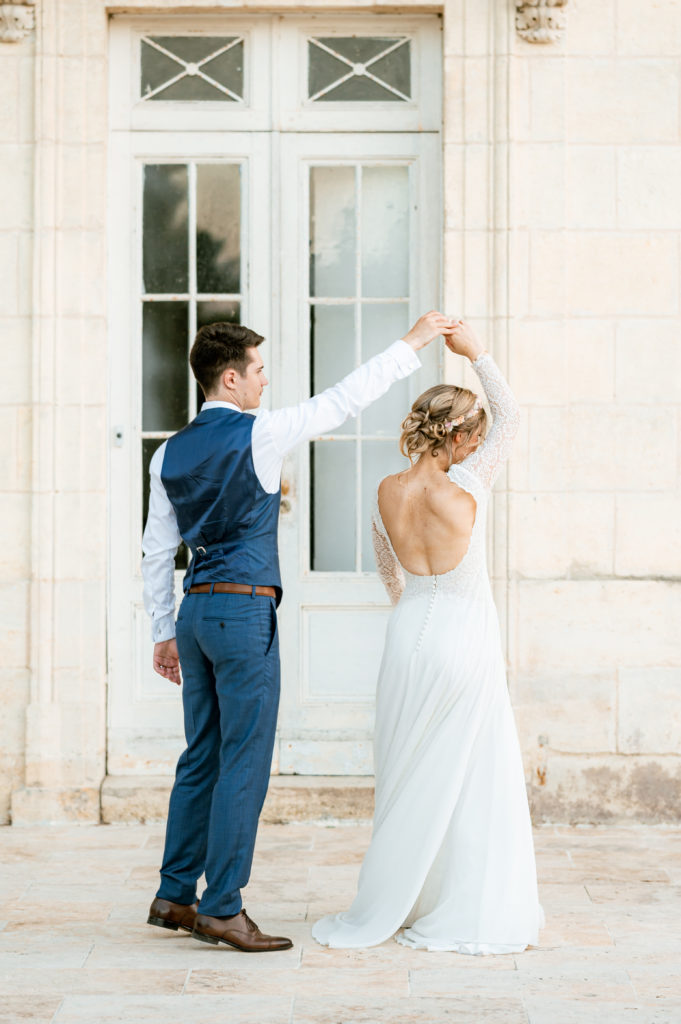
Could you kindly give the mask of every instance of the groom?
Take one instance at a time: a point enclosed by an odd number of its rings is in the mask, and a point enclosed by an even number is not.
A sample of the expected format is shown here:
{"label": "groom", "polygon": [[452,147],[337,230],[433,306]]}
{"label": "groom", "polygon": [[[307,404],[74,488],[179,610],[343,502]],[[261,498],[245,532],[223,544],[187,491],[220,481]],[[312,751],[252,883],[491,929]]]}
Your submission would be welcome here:
{"label": "groom", "polygon": [[[190,931],[195,938],[214,944],[221,942],[246,952],[290,949],[291,939],[263,934],[242,908],[240,891],[249,879],[258,821],[268,786],[279,698],[279,658],[276,609],[282,596],[277,544],[282,460],[295,446],[343,424],[420,366],[416,352],[440,334],[449,334],[450,321],[435,311],[422,316],[405,336],[327,390],[296,406],[252,416],[268,383],[258,348],[264,338],[244,326],[220,322],[200,328],[190,352],[190,366],[206,398],[198,417],[159,447],[151,460],[149,513],[143,537],[145,610],[151,615],[155,671],[179,686],[182,667],[184,723],[187,747],[179,760],[170,801],[160,887],[149,911],[149,924]],[[177,623],[174,619],[174,557],[182,539],[192,551]],[[207,885],[198,908],[195,884],[205,870]]]}

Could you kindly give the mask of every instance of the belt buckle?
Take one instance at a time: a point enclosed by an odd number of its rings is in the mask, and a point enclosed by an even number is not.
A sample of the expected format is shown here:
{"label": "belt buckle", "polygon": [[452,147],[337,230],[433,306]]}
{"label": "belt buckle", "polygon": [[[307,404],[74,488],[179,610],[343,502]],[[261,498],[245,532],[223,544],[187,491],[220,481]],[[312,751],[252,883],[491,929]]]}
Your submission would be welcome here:
{"label": "belt buckle", "polygon": [[196,548],[197,554],[207,555],[206,554],[207,552],[205,547],[201,546],[197,546],[197,550]]}

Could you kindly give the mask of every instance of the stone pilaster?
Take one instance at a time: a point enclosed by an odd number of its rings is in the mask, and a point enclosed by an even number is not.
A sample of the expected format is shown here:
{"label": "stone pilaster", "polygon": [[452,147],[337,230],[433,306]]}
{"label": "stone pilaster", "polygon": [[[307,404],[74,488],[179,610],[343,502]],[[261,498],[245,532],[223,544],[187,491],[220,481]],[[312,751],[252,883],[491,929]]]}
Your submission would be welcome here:
{"label": "stone pilaster", "polygon": [[105,418],[106,386],[105,252],[106,17],[97,4],[101,25],[93,19],[92,6],[83,0],[61,0],[38,8],[35,66],[35,159],[32,314],[32,396],[33,418],[30,614],[30,702],[26,711],[25,785],[12,794],[12,822],[99,821],[99,789],[105,770],[106,651],[105,623],[106,567]]}
{"label": "stone pilaster", "polygon": [[[0,166],[3,175],[0,190],[0,333],[0,429],[3,439],[3,455],[0,461],[0,526],[4,540],[0,557],[0,702],[2,713],[0,752],[0,823],[9,821],[11,791],[24,779],[25,711],[29,699],[28,636],[30,566],[31,468],[31,297],[30,288],[33,214],[33,98],[34,35],[30,32],[10,42],[4,33],[0,38]],[[0,19],[0,28],[9,23]],[[0,12],[8,15],[3,5]]]}

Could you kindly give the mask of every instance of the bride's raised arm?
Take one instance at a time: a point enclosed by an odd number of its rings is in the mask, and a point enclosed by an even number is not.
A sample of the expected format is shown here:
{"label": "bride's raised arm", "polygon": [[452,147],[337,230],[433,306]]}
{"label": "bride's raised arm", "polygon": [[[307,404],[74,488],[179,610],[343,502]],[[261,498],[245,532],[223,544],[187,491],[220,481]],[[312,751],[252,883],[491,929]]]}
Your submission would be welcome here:
{"label": "bride's raised arm", "polygon": [[504,463],[510,456],[513,441],[518,431],[520,420],[520,412],[518,404],[508,384],[491,355],[485,352],[478,357],[472,364],[477,373],[488,401],[493,417],[493,423],[485,439],[475,452],[463,460],[461,464],[478,477],[486,488],[491,489]]}
{"label": "bride's raised arm", "polygon": [[492,413],[493,421],[485,439],[476,450],[459,464],[476,475],[486,489],[491,489],[504,463],[510,456],[513,441],[518,431],[520,420],[519,406],[506,380],[490,354],[484,350],[470,327],[462,322],[461,328],[446,339],[447,347],[454,352],[468,357],[479,378]]}

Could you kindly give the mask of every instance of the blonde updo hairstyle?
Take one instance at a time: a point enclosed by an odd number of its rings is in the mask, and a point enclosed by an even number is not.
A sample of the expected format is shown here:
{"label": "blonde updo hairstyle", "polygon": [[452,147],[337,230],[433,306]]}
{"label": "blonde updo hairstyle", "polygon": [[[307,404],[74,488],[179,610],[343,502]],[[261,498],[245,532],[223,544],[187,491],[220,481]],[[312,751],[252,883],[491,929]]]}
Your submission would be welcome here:
{"label": "blonde updo hairstyle", "polygon": [[[437,385],[428,389],[416,399],[402,424],[400,442],[400,450],[412,463],[427,451],[435,458],[444,448],[451,458],[453,437],[460,434],[462,446],[479,431],[482,439],[487,429],[487,416],[483,407],[468,417],[475,405],[478,396],[471,390],[450,385]],[[460,424],[447,428],[446,423],[457,420],[461,416],[466,417]]]}

